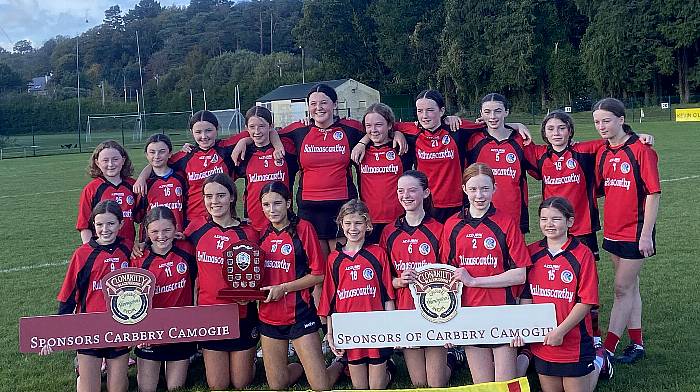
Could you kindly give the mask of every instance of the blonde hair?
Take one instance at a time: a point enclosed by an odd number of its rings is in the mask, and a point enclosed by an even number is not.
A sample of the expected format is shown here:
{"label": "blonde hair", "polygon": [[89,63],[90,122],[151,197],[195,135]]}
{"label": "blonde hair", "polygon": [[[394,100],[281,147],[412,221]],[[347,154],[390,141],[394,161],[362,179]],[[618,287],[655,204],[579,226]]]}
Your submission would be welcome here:
{"label": "blonde hair", "polygon": [[483,163],[479,162],[472,164],[464,170],[462,177],[462,185],[466,184],[468,180],[479,175],[485,175],[490,178],[493,184],[495,184],[495,178],[492,169],[487,165]]}
{"label": "blonde hair", "polygon": [[342,205],[338,213],[336,220],[338,227],[342,229],[342,223],[345,216],[353,214],[357,214],[364,218],[371,232],[372,228],[372,224],[370,216],[368,207],[364,202],[359,199],[352,199]]}

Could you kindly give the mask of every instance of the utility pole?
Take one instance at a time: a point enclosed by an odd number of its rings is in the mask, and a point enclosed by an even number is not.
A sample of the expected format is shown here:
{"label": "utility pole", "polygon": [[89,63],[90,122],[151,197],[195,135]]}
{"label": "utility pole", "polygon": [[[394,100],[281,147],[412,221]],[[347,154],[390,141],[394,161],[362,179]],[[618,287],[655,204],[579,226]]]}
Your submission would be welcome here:
{"label": "utility pole", "polygon": [[271,9],[270,11],[270,52],[272,55],[273,51],[273,14]]}
{"label": "utility pole", "polygon": [[302,76],[302,84],[306,83],[305,82],[305,77],[304,58],[304,50],[303,46],[299,46],[299,47],[301,50],[301,58]]}
{"label": "utility pole", "polygon": [[[143,88],[143,81],[141,61],[140,52],[140,48],[138,30],[136,30],[136,35],[137,51],[139,67],[140,80],[141,94],[141,110],[143,111],[144,115],[142,119],[141,126],[141,131],[145,130],[145,94]],[[139,117],[141,117],[140,112],[139,113]]]}

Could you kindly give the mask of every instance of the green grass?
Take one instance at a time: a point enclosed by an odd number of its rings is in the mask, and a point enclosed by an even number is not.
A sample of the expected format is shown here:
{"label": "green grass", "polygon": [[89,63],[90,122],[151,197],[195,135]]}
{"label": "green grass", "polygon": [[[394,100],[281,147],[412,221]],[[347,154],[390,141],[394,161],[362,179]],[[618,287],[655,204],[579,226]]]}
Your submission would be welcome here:
{"label": "green grass", "polygon": [[[21,316],[52,314],[56,311],[55,297],[64,275],[67,261],[80,240],[74,226],[80,190],[88,181],[85,171],[89,154],[62,155],[0,161],[0,270],[0,297],[3,303],[0,313],[0,391],[48,390],[63,391],[75,388],[71,353],[58,353],[48,357],[20,354],[18,350],[18,320]],[[656,148],[659,153],[663,193],[657,231],[658,255],[647,261],[641,275],[641,288],[644,301],[644,324],[648,358],[634,366],[617,366],[613,381],[600,383],[600,391],[691,391],[700,389],[700,377],[696,370],[696,353],[700,352],[700,344],[692,332],[700,322],[696,302],[700,301],[700,265],[697,261],[696,233],[700,232],[700,201],[697,153],[700,148],[700,124],[659,123],[634,124],[641,130],[656,135]],[[601,301],[601,326],[606,326],[612,300],[612,272],[609,257],[604,253],[599,266]],[[201,365],[194,364],[188,382],[192,390],[207,390]],[[589,122],[578,121],[577,137],[583,140],[596,137]],[[140,147],[129,150],[137,168],[145,162]],[[453,385],[469,384],[468,371],[463,370],[452,381]],[[534,198],[531,202],[531,227],[537,232],[535,209],[538,201]],[[394,387],[408,387],[408,377],[403,369]],[[253,388],[264,389],[264,374],[260,371]],[[539,194],[539,183],[530,180],[531,195]],[[136,391],[135,373],[130,371],[130,387]],[[534,240],[538,235],[530,234],[527,240]],[[692,176],[684,180],[669,180]],[[346,382],[339,387],[350,387]]]}

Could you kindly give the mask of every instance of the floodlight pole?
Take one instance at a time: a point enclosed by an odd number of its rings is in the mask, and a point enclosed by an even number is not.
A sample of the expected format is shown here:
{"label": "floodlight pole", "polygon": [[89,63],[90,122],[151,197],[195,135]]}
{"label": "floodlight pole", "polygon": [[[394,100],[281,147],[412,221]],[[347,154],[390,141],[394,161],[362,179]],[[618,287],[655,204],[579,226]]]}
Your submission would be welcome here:
{"label": "floodlight pole", "polygon": [[79,75],[80,77],[79,68],[79,33],[76,37],[76,63],[77,85],[77,94],[78,116],[77,123],[78,139],[78,143],[79,151],[82,152],[81,133],[80,126],[81,128],[81,115],[80,92],[80,84]]}
{"label": "floodlight pole", "polygon": [[143,131],[145,128],[145,93],[143,87],[143,81],[141,61],[140,52],[140,48],[138,30],[136,30],[136,35],[137,51],[139,67],[140,80],[141,92],[141,101],[142,99],[141,109],[143,110],[144,116],[142,117],[141,130]]}
{"label": "floodlight pole", "polygon": [[305,77],[304,58],[304,50],[303,46],[299,46],[299,47],[301,50],[301,58],[302,76],[302,84],[306,83],[305,82]]}

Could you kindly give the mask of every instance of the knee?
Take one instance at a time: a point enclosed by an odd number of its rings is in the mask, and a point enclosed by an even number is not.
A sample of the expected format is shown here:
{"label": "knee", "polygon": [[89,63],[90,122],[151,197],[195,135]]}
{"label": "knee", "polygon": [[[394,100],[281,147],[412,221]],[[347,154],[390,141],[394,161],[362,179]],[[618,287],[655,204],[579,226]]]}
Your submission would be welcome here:
{"label": "knee", "polygon": [[632,294],[634,290],[634,286],[633,284],[623,283],[615,283],[614,290],[614,294],[616,299],[623,299]]}

